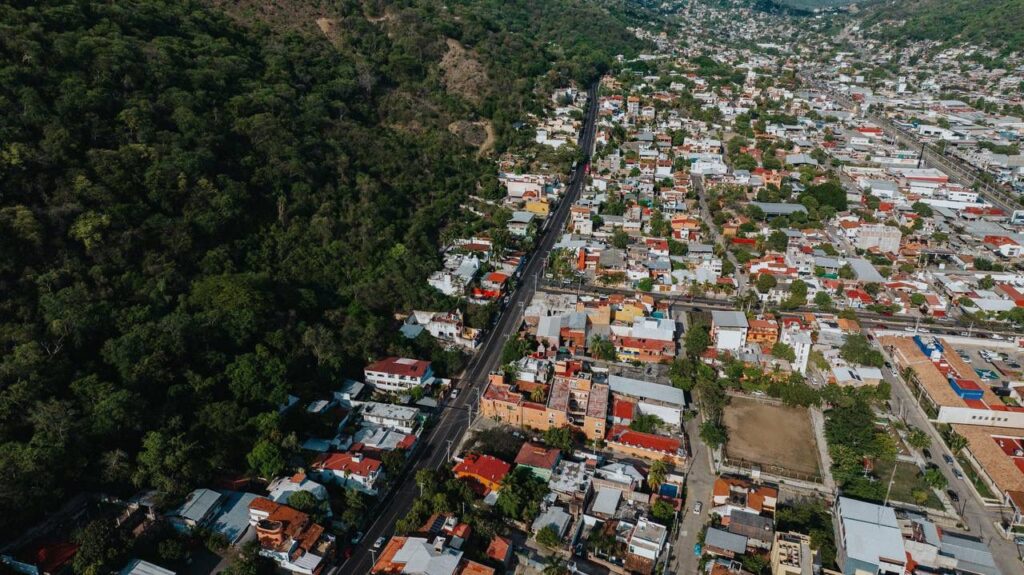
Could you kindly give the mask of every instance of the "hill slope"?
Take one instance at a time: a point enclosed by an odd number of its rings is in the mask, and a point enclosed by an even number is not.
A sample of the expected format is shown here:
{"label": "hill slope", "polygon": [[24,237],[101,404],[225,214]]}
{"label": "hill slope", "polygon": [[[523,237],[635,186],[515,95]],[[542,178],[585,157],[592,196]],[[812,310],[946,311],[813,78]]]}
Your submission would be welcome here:
{"label": "hill slope", "polygon": [[[230,15],[210,0],[16,1],[0,4],[0,310],[0,539],[19,532],[80,489],[125,495],[137,487],[156,487],[169,501],[217,477],[274,473],[296,449],[296,434],[316,422],[283,420],[276,409],[289,393],[306,397],[332,389],[342,377],[359,373],[366,360],[390,352],[433,356],[442,372],[456,360],[432,346],[413,350],[394,335],[395,311],[446,305],[423,281],[438,265],[438,239],[449,225],[471,233],[487,223],[467,220],[460,206],[479,184],[493,182],[493,165],[447,130],[453,120],[485,118],[494,124],[498,150],[527,137],[509,126],[538,104],[533,92],[574,79],[585,82],[597,75],[617,52],[634,50],[634,40],[613,15],[583,1],[411,0],[400,2],[233,2]],[[446,78],[443,63],[453,41],[464,49],[450,65],[462,79]],[[276,6],[296,20],[286,21],[259,6]]]}
{"label": "hill slope", "polygon": [[895,40],[906,38],[913,40],[964,41],[1003,48],[1008,51],[1020,50],[1024,43],[1024,0],[891,0],[869,6],[864,25],[874,26],[882,36]]}

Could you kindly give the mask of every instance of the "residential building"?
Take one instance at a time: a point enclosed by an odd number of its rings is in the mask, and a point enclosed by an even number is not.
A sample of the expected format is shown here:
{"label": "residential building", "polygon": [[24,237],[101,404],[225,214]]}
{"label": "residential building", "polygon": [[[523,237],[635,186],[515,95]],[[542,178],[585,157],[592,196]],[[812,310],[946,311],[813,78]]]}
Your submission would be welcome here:
{"label": "residential building", "polygon": [[747,333],[749,325],[746,316],[740,311],[730,311],[712,310],[712,318],[711,335],[716,349],[720,351],[737,351],[746,344]]}
{"label": "residential building", "polygon": [[654,461],[665,461],[678,466],[683,464],[687,456],[682,441],[678,439],[655,434],[636,431],[624,426],[613,426],[609,431],[605,439],[607,448],[617,453],[632,457],[637,457]]}
{"label": "residential building", "polygon": [[372,495],[377,493],[376,483],[383,477],[383,467],[381,461],[367,457],[363,452],[345,452],[343,453],[330,453],[319,456],[311,465],[311,471],[319,480],[339,485],[343,487],[351,487]]}
{"label": "residential building", "polygon": [[408,433],[412,433],[418,426],[421,411],[413,407],[392,404],[373,402],[366,402],[362,404],[360,412],[364,422],[367,422]]}
{"label": "residential building", "polygon": [[783,330],[782,333],[781,341],[792,348],[794,352],[795,358],[791,363],[792,369],[806,376],[810,354],[813,344],[811,336],[809,332],[799,328],[797,325]]}
{"label": "residential building", "polygon": [[645,517],[641,517],[629,535],[627,542],[628,553],[625,560],[625,568],[631,572],[649,574],[654,571],[654,566],[664,549],[668,536],[668,531],[666,527],[650,520]]}
{"label": "residential building", "polygon": [[865,573],[873,575],[904,575],[907,567],[907,557],[900,528],[892,508],[840,496],[836,501],[833,515],[838,523],[837,530],[837,561],[844,575],[860,575]]}
{"label": "residential building", "polygon": [[771,575],[814,575],[820,565],[820,560],[816,551],[811,548],[811,538],[807,535],[790,532],[777,532],[774,536],[774,540],[771,550]]}
{"label": "residential building", "polygon": [[409,537],[393,536],[388,542],[370,571],[373,575],[494,575],[494,569],[467,559],[463,556],[463,552],[447,545],[444,537],[438,536],[431,540],[423,537]]}
{"label": "residential building", "polygon": [[553,472],[561,458],[561,450],[554,448],[549,448],[529,442],[525,442],[522,446],[514,462],[518,466],[523,466],[528,468],[538,477],[546,481],[550,480]]}
{"label": "residential building", "polygon": [[774,517],[778,496],[778,489],[768,485],[756,483],[746,478],[721,476],[716,478],[713,487],[712,503],[713,507],[712,512],[718,513],[722,517],[729,517],[733,511],[740,511],[768,517]]}
{"label": "residential building", "polygon": [[412,388],[431,384],[434,378],[431,366],[431,362],[407,358],[389,357],[368,365],[364,370],[364,379],[377,390],[388,392],[404,392]]}
{"label": "residential building", "polygon": [[327,533],[321,525],[313,522],[309,515],[288,506],[277,503],[265,498],[257,498],[249,504],[250,524],[255,527],[257,539],[260,547],[260,554],[273,560],[282,568],[301,575],[318,575],[332,558],[335,546],[334,536]]}
{"label": "residential building", "polygon": [[856,239],[854,244],[857,248],[865,250],[877,249],[881,252],[886,253],[898,253],[902,237],[902,233],[898,227],[881,224],[864,224],[855,229]]}
{"label": "residential building", "polygon": [[127,564],[117,575],[175,575],[175,572],[143,560],[135,559]]}
{"label": "residential building", "polygon": [[456,478],[467,480],[471,486],[481,495],[485,495],[500,488],[502,480],[512,469],[511,465],[499,459],[489,455],[472,453],[467,455],[455,465],[453,471]]}
{"label": "residential building", "polygon": [[278,503],[287,504],[290,497],[296,492],[303,491],[310,493],[313,497],[320,501],[325,501],[328,497],[327,489],[321,484],[316,482],[309,478],[301,471],[291,476],[280,477],[272,481],[267,488],[269,495],[269,499]]}

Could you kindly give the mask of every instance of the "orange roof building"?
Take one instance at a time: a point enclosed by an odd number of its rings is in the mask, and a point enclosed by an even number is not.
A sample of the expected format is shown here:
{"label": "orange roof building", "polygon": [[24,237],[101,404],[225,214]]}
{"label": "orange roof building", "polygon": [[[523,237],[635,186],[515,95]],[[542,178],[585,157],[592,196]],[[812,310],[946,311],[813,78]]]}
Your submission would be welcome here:
{"label": "orange roof building", "polygon": [[472,487],[481,495],[485,495],[499,488],[503,480],[511,470],[511,465],[495,457],[481,454],[468,454],[462,461],[457,464],[453,470],[456,477],[460,479],[469,480]]}

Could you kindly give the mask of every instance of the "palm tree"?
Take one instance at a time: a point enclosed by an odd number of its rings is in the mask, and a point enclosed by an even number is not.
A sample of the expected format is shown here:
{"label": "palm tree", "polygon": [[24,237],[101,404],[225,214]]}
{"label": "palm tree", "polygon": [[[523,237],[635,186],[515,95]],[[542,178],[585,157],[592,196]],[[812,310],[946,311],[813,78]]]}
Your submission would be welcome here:
{"label": "palm tree", "polygon": [[652,463],[648,473],[647,480],[649,487],[654,490],[665,481],[667,475],[668,467],[664,461],[659,460]]}
{"label": "palm tree", "polygon": [[951,432],[947,439],[947,444],[954,455],[958,454],[963,449],[967,446],[967,441],[965,437],[955,432]]}
{"label": "palm tree", "polygon": [[543,570],[543,575],[569,575],[570,571],[565,560],[557,556],[548,556],[547,563]]}

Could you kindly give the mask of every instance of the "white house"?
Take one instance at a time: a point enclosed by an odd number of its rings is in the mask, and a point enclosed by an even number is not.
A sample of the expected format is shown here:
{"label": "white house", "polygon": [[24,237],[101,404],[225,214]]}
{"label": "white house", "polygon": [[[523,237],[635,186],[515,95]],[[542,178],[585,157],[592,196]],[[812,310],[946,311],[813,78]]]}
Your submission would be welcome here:
{"label": "white house", "polygon": [[407,358],[389,357],[367,366],[364,370],[364,375],[366,382],[381,391],[394,392],[406,391],[412,388],[431,384],[434,378],[431,366],[431,362]]}
{"label": "white house", "polygon": [[325,482],[335,484],[346,488],[350,487],[372,495],[377,493],[376,484],[383,475],[382,463],[378,460],[369,458],[359,452],[346,452],[324,454],[318,457],[312,465],[311,469],[318,479]]}
{"label": "white house", "polygon": [[711,334],[716,348],[721,351],[736,351],[745,345],[749,325],[745,316],[742,312],[713,310]]}

